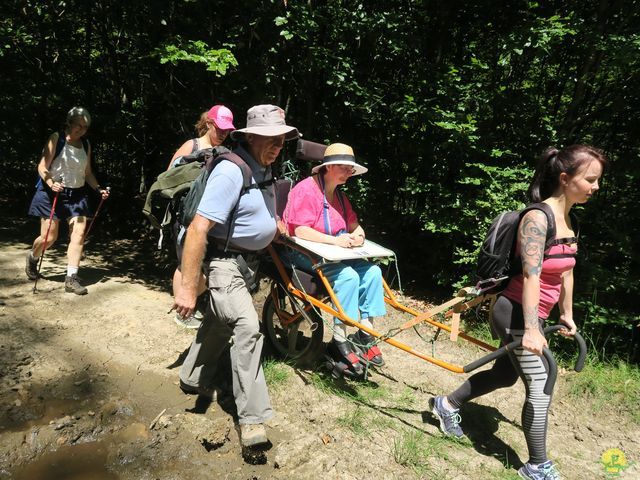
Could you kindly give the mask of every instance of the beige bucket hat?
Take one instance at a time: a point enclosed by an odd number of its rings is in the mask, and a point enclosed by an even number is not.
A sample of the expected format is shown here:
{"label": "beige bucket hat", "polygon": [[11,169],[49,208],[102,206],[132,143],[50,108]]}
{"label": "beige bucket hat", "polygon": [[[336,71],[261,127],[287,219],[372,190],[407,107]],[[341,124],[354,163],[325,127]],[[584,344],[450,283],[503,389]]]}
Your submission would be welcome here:
{"label": "beige bucket hat", "polygon": [[247,120],[245,128],[232,131],[230,135],[232,139],[237,140],[247,133],[250,133],[265,136],[277,136],[285,134],[285,140],[292,140],[301,136],[296,127],[286,125],[285,120],[285,111],[276,105],[265,104],[251,107],[247,112]]}

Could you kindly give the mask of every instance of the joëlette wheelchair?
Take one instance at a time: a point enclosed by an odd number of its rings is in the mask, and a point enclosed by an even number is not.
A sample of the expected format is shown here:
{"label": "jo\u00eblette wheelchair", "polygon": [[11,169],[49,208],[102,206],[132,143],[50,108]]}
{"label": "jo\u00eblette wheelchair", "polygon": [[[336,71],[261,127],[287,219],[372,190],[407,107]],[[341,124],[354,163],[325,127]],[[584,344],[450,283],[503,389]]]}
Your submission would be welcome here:
{"label": "jo\u00eblette wheelchair", "polygon": [[[402,304],[383,278],[384,302],[396,310],[407,314],[411,317],[402,324],[383,333],[367,327],[346,315],[323,271],[323,267],[337,259],[326,258],[317,253],[318,248],[307,248],[313,243],[282,236],[280,242],[270,245],[267,249],[268,254],[261,263],[261,274],[267,277],[270,283],[269,291],[262,310],[262,327],[265,335],[277,355],[300,366],[313,365],[321,356],[324,349],[323,339],[324,331],[323,312],[339,319],[346,325],[360,329],[374,337],[376,342],[384,342],[423,360],[456,373],[469,373],[520,346],[520,340],[497,348],[460,330],[460,317],[462,313],[494,299],[495,295],[487,293],[486,282],[480,286],[462,288],[452,299],[423,312]],[[488,353],[479,359],[465,365],[457,365],[420,351],[396,339],[397,335],[419,325],[432,326],[435,338],[442,331],[447,332],[451,341],[462,339],[478,346]],[[298,159],[314,162],[321,162],[326,146],[304,140],[299,140],[296,155]],[[310,258],[313,272],[290,267],[281,259],[285,249],[293,249]],[[344,258],[366,258],[374,261],[376,250],[384,257],[394,253],[367,240],[363,247],[354,249],[331,248],[347,251],[352,250],[354,256]],[[293,182],[287,179],[276,181],[276,211],[281,218]],[[548,361],[550,370],[545,390],[551,393],[556,379],[557,367],[551,352],[545,347],[543,354]],[[586,345],[580,334],[575,335],[579,350],[575,371],[582,370],[586,356]],[[563,328],[557,325],[546,327],[545,333],[555,332]]]}

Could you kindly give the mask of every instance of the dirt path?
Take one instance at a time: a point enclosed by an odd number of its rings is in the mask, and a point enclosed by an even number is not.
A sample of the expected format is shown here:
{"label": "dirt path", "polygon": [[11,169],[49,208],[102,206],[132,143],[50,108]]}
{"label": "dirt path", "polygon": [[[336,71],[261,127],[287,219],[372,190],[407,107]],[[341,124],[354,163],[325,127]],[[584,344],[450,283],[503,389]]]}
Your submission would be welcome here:
{"label": "dirt path", "polygon": [[[393,478],[517,478],[514,468],[528,459],[519,420],[524,389],[517,387],[494,393],[463,410],[463,425],[471,440],[456,443],[442,438],[430,416],[424,413],[429,396],[451,390],[464,378],[430,365],[390,347],[383,347],[388,366],[372,374],[368,384],[336,383],[319,374],[278,363],[271,365],[271,396],[277,415],[267,428],[274,447],[252,464],[242,457],[232,413],[234,404],[225,397],[210,405],[196,404],[195,398],[182,394],[177,385],[177,366],[194,333],[176,327],[167,311],[171,300],[158,281],[143,281],[134,258],[111,255],[109,261],[89,252],[80,274],[88,281],[90,294],[82,297],[63,293],[64,251],[54,249],[45,261],[38,294],[33,294],[23,271],[27,244],[16,242],[12,229],[5,229],[0,239],[0,479],[213,479],[324,478],[328,479]],[[576,374],[561,372],[550,418],[549,450],[567,479],[605,478],[599,457],[609,448],[621,448],[629,459],[640,462],[640,436],[638,425],[623,417],[612,417],[605,409],[597,414],[566,395],[566,378]],[[438,340],[435,352],[458,364],[477,357],[476,349]],[[623,473],[622,478],[639,478],[640,470],[636,464]],[[384,319],[388,327],[401,319],[395,314]],[[126,252],[133,245],[124,241],[115,247]],[[403,338],[420,345],[416,335]]]}

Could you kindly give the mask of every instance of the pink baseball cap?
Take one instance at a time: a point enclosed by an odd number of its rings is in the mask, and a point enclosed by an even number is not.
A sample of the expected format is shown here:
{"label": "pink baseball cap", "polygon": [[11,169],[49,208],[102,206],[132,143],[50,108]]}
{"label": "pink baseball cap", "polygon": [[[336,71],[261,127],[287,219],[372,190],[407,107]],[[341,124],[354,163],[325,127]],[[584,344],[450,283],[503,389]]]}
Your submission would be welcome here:
{"label": "pink baseball cap", "polygon": [[222,130],[235,130],[233,123],[233,115],[230,109],[222,105],[215,105],[208,111],[207,116],[208,119],[213,121],[218,128]]}

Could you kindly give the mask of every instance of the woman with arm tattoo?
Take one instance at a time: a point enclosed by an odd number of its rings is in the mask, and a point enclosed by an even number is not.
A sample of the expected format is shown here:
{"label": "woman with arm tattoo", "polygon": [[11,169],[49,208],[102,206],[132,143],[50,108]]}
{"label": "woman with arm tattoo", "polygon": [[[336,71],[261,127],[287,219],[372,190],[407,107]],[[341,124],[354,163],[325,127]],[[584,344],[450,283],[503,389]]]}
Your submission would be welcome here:
{"label": "woman with arm tattoo", "polygon": [[[522,338],[522,346],[495,361],[492,368],[473,375],[449,396],[437,396],[430,401],[432,410],[439,421],[441,430],[446,434],[460,437],[464,435],[460,423],[459,408],[468,401],[497,389],[512,386],[521,378],[526,388],[526,397],[522,412],[522,424],[529,452],[529,461],[518,470],[519,476],[526,479],[559,479],[560,475],[551,460],[547,458],[546,445],[547,417],[551,396],[543,391],[548,375],[548,365],[541,352],[547,343],[543,333],[544,323],[556,303],[560,306],[560,322],[566,327],[559,332],[569,337],[577,332],[572,316],[573,270],[577,248],[577,235],[569,213],[573,205],[585,203],[599,188],[598,182],[608,162],[601,151],[585,145],[573,145],[560,150],[551,147],[543,154],[528,192],[532,203],[544,203],[553,214],[548,216],[542,209],[531,209],[524,214],[518,227],[517,250],[522,262],[522,273],[513,277],[497,299],[492,314],[492,329],[503,345]],[[556,237],[546,251],[548,224],[552,220],[555,224]]]}

